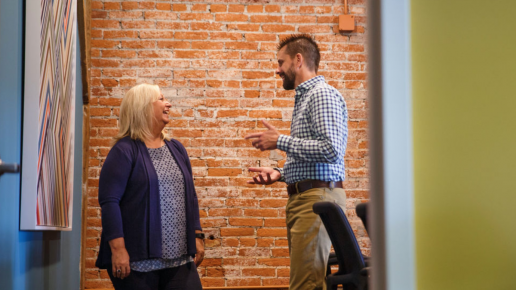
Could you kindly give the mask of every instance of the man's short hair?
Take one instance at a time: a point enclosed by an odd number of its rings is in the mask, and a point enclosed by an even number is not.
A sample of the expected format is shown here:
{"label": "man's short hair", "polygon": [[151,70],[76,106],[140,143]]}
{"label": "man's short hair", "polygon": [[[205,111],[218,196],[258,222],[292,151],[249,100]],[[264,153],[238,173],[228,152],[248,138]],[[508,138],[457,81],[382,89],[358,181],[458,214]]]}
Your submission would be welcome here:
{"label": "man's short hair", "polygon": [[297,34],[295,35],[291,35],[280,41],[278,45],[278,51],[285,47],[287,47],[285,51],[292,59],[298,52],[302,55],[305,60],[305,62],[309,69],[314,71],[317,73],[319,65],[320,59],[320,52],[319,48],[317,44],[310,35],[306,34]]}

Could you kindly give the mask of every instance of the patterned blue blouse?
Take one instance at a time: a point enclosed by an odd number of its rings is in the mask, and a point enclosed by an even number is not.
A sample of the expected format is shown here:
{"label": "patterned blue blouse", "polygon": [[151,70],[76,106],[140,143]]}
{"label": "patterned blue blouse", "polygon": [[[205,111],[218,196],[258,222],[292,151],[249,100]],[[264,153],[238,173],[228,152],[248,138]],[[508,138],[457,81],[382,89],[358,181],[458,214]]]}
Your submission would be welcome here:
{"label": "patterned blue blouse", "polygon": [[177,267],[193,261],[193,258],[187,254],[186,220],[185,195],[185,187],[182,173],[166,145],[159,148],[147,148],[158,177],[159,183],[160,204],[161,212],[162,242],[162,258],[143,260],[129,263],[131,270],[142,272],[147,272],[167,268]]}

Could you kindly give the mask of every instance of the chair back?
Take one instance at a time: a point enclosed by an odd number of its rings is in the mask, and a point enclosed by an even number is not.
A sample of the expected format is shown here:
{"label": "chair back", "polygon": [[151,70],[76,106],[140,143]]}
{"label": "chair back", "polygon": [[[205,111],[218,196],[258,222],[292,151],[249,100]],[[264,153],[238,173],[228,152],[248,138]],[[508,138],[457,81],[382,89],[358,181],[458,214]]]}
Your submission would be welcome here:
{"label": "chair back", "polygon": [[356,211],[357,215],[362,221],[367,232],[369,233],[368,229],[367,218],[367,214],[369,206],[369,202],[364,202],[366,203],[361,203],[356,206]]}
{"label": "chair back", "polygon": [[333,246],[338,261],[339,267],[337,274],[343,274],[352,273],[358,277],[360,272],[365,266],[365,263],[359,246],[353,231],[346,216],[340,206],[332,202],[318,202],[313,205],[314,212],[319,215],[327,231]]}

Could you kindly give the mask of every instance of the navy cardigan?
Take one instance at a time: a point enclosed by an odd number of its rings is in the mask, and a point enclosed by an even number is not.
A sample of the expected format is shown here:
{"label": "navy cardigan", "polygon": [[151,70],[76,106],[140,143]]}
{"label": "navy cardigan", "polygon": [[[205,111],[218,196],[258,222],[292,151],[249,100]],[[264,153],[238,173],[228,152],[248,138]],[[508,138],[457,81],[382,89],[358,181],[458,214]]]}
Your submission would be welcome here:
{"label": "navy cardigan", "polygon": [[[162,257],[162,240],[160,206],[158,178],[145,144],[140,141],[125,137],[117,142],[110,151],[103,165],[100,176],[98,197],[102,212],[102,230],[100,246],[96,266],[104,270],[111,265],[111,250],[108,242],[113,239],[123,237],[131,262],[147,259]],[[187,254],[194,256],[196,252],[195,230],[202,230],[200,223],[198,202],[193,180],[190,160],[184,147],[178,140],[164,140],[182,172],[184,177],[187,227]]]}

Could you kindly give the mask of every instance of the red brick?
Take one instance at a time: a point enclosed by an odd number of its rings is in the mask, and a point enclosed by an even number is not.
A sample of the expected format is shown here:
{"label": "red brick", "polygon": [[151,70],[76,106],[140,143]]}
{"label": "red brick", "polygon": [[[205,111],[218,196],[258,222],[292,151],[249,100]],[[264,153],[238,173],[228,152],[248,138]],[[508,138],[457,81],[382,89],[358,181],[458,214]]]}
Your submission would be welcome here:
{"label": "red brick", "polygon": [[301,25],[298,27],[298,31],[301,33],[306,33],[310,34],[317,33],[326,33],[330,32],[330,27],[325,25]]}
{"label": "red brick", "polygon": [[167,11],[172,10],[172,5],[169,3],[156,3],[156,9],[158,10]]}
{"label": "red brick", "polygon": [[258,79],[269,78],[274,76],[274,73],[272,72],[266,72],[248,71],[243,71],[242,73],[242,77],[246,79]]}
{"label": "red brick", "polygon": [[109,18],[112,19],[124,19],[122,18],[135,19],[142,18],[143,15],[141,11],[113,11],[109,12]]}
{"label": "red brick", "polygon": [[166,50],[143,50],[138,53],[138,57],[141,58],[170,58],[172,57],[172,53],[170,51]]}
{"label": "red brick", "polygon": [[229,5],[229,12],[244,12],[245,8],[245,6],[243,5]]}
{"label": "red brick", "polygon": [[233,226],[253,226],[258,227],[263,226],[263,219],[259,218],[229,218],[229,224]]}
{"label": "red brick", "polygon": [[154,28],[156,27],[156,23],[153,21],[136,20],[134,21],[123,21],[121,22],[122,26],[122,28],[127,29],[136,29],[134,28],[141,29],[147,29]]}
{"label": "red brick", "polygon": [[214,32],[210,34],[211,39],[218,40],[224,39],[237,40],[241,40],[243,39],[243,35],[240,33],[221,32]]}
{"label": "red brick", "polygon": [[145,11],[144,15],[145,19],[158,19],[173,20],[177,20],[177,14],[173,12],[159,11]]}
{"label": "red brick", "polygon": [[188,29],[189,25],[188,23],[177,22],[165,21],[157,21],[156,24],[156,28],[159,30],[183,30]]}
{"label": "red brick", "polygon": [[246,216],[253,217],[277,217],[278,215],[278,210],[274,209],[245,209],[244,213],[245,213]]}
{"label": "red brick", "polygon": [[226,49],[245,50],[257,50],[258,48],[258,43],[242,42],[226,42],[225,45]]}
{"label": "red brick", "polygon": [[263,5],[248,5],[247,8],[247,12],[250,13],[262,13],[263,11]]}
{"label": "red brick", "polygon": [[[275,24],[273,25],[262,25],[262,28],[264,32],[291,32],[295,31],[295,26],[291,25],[283,25]],[[328,29],[329,31],[329,28]]]}
{"label": "red brick", "polygon": [[129,49],[127,48],[138,49],[151,48],[155,48],[155,41],[141,40],[137,40],[139,41],[121,41],[121,47],[124,48]]}
{"label": "red brick", "polygon": [[211,5],[210,6],[210,12],[214,13],[221,12],[226,12],[227,10],[227,5],[221,4],[213,4]]}
{"label": "red brick", "polygon": [[283,218],[267,218],[265,219],[264,220],[264,226],[267,227],[286,227],[286,220]]}
{"label": "red brick", "polygon": [[282,207],[286,206],[287,200],[285,199],[271,199],[267,200],[262,200],[260,203],[260,207],[265,208],[275,208]]}
{"label": "red brick", "polygon": [[207,39],[208,37],[208,33],[206,32],[176,32],[173,36],[177,39],[196,39],[194,40]]}
{"label": "red brick", "polygon": [[91,45],[92,47],[101,48],[113,48],[119,44],[119,41],[103,40],[91,40]]}
{"label": "red brick", "polygon": [[316,21],[316,16],[293,16],[289,15],[284,17],[284,22],[287,23],[315,23]]}
{"label": "red brick", "polygon": [[92,19],[91,22],[91,28],[120,28],[120,24],[119,21],[115,20],[106,20],[96,19]]}
{"label": "red brick", "polygon": [[216,14],[215,17],[215,21],[220,22],[247,22],[248,20],[248,16],[243,14],[236,14],[229,13],[231,14]]}
{"label": "red brick", "polygon": [[98,1],[92,1],[91,4],[91,8],[92,10],[99,9],[103,9],[104,6],[102,2]]}
{"label": "red brick", "polygon": [[116,67],[120,66],[120,62],[119,60],[103,59],[92,59],[91,62],[93,67]]}
{"label": "red brick", "polygon": [[206,269],[208,270],[207,271],[206,276],[209,277],[224,277],[225,273],[224,272],[224,268],[220,267],[210,267]]}
{"label": "red brick", "polygon": [[233,287],[240,286],[258,286],[262,285],[260,283],[261,279],[259,278],[227,278],[227,286]]}
{"label": "red brick", "polygon": [[217,216],[230,217],[234,216],[238,217],[242,216],[242,210],[240,209],[235,209],[237,208],[233,209],[210,209],[208,212],[209,216],[212,217]]}
{"label": "red brick", "polygon": [[172,4],[172,10],[175,11],[179,12],[180,11],[186,11],[188,9],[185,4]]}
{"label": "red brick", "polygon": [[192,43],[192,47],[190,48],[197,50],[201,50],[222,49],[224,45],[224,44],[220,42],[202,41],[195,41],[193,42]]}
{"label": "red brick", "polygon": [[364,45],[352,44],[334,44],[332,48],[333,51],[340,52],[363,52],[364,50]]}
{"label": "red brick", "polygon": [[141,59],[133,60],[123,60],[122,63],[122,67],[128,68],[132,67],[139,68],[150,67],[154,67],[155,65],[155,64],[154,60]]}
{"label": "red brick", "polygon": [[279,5],[266,5],[265,8],[265,12],[272,13],[277,13],[281,11],[281,9]]}
{"label": "red brick", "polygon": [[276,272],[276,270],[272,268],[246,268],[242,269],[242,275],[245,276],[251,276],[268,277],[275,276]]}
{"label": "red brick", "polygon": [[106,12],[108,11],[97,11],[93,10],[91,13],[91,17],[92,19],[103,18],[107,18],[108,13]]}
{"label": "red brick", "polygon": [[177,58],[204,58],[206,55],[207,54],[203,51],[183,51],[175,50],[174,53],[174,57]]}
{"label": "red brick", "polygon": [[245,39],[248,41],[276,41],[276,37],[277,37],[276,33],[264,34],[260,33],[250,34],[252,33],[249,33],[245,34]]}
{"label": "red brick", "polygon": [[261,15],[252,15],[250,20],[251,22],[264,23],[281,23],[282,21],[282,16]]}
{"label": "red brick", "polygon": [[221,236],[239,236],[237,237],[244,236],[250,236],[254,235],[254,229],[252,228],[222,228],[220,229],[221,233]]}
{"label": "red brick", "polygon": [[192,30],[207,30],[218,31],[223,29],[224,25],[225,24],[219,23],[215,23],[217,22],[211,23],[199,22],[195,22],[190,24]]}
{"label": "red brick", "polygon": [[184,49],[186,48],[190,48],[190,44],[188,42],[180,41],[158,41],[157,43],[157,47],[160,48],[180,48]]}
{"label": "red brick", "polygon": [[104,9],[107,10],[116,10],[120,9],[120,3],[118,2],[105,2],[104,5]]}
{"label": "red brick", "polygon": [[174,38],[174,32],[172,31],[141,31],[140,34],[140,38],[143,39],[170,39]]}
{"label": "red brick", "polygon": [[138,38],[138,33],[135,31],[131,31],[113,30],[107,30],[105,31],[104,32],[104,39],[119,38]]}
{"label": "red brick", "polygon": [[[94,38],[102,38],[103,36],[103,31],[101,30],[91,30],[91,36],[92,40]],[[93,51],[92,52],[93,54]]]}
{"label": "red brick", "polygon": [[181,13],[179,16],[180,20],[185,21],[190,21],[194,20],[199,21],[209,21],[213,20],[213,15],[210,13]]}
{"label": "red brick", "polygon": [[134,10],[139,8],[138,2],[126,1],[125,1],[121,3],[122,5],[122,9],[125,10]]}
{"label": "red brick", "polygon": [[320,16],[317,18],[317,22],[320,23],[332,23],[336,24],[339,23],[339,19],[338,16]]}

